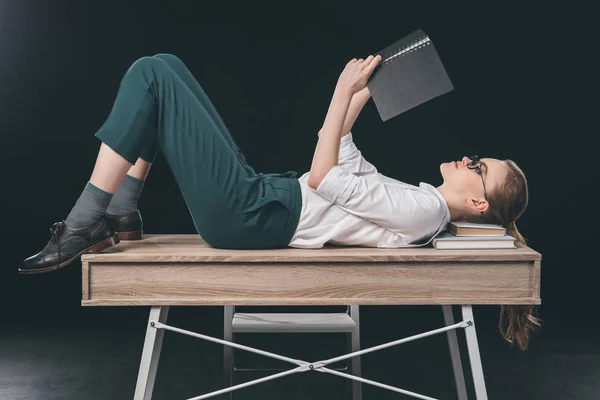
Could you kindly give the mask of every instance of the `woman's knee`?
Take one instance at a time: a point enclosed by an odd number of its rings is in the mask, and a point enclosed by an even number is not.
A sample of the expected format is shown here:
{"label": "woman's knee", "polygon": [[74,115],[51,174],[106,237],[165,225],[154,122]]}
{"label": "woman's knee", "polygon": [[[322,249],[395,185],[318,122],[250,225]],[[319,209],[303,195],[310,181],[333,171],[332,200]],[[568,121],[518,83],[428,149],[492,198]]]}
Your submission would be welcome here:
{"label": "woman's knee", "polygon": [[182,63],[182,60],[177,56],[173,54],[167,53],[159,53],[152,56],[154,57],[162,60],[168,62],[166,63],[173,62]]}
{"label": "woman's knee", "polygon": [[190,71],[187,67],[179,57],[173,54],[167,53],[159,53],[153,56],[154,57],[164,62],[178,74],[182,74],[181,73],[186,70]]}
{"label": "woman's knee", "polygon": [[173,72],[166,62],[162,59],[150,56],[144,56],[134,61],[126,73],[139,72],[145,74],[150,72],[157,73],[162,75],[166,74],[168,75],[173,73]]}

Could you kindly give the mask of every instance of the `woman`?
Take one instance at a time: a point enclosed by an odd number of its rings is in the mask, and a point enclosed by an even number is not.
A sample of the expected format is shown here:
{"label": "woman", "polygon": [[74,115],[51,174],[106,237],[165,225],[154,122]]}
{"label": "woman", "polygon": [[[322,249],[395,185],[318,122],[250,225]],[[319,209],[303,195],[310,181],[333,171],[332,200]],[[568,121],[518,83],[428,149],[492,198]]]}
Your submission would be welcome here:
{"label": "woman", "polygon": [[[507,227],[509,233],[525,244],[514,223],[525,210],[528,200],[527,183],[524,175],[513,161],[473,157],[441,164],[443,184],[437,188],[423,182],[417,187],[384,176],[363,157],[353,142],[351,128],[370,95],[367,82],[381,56],[349,61],[339,77],[319,138],[310,171],[298,178],[295,171],[265,174],[256,172],[247,162],[206,94],[181,60],[170,53],[137,59],[124,75],[113,107],[106,121],[95,135],[102,143],[91,178],[67,218],[54,224],[51,229],[52,237],[44,249],[22,262],[18,272],[25,274],[48,272],[68,265],[87,252],[98,252],[123,240],[142,238],[142,221],[137,202],[147,175],[159,149],[163,152],[186,202],[197,231],[209,245],[219,248],[242,249],[262,249],[288,247],[319,248],[325,243],[381,247],[421,246],[428,243],[452,220],[499,224]],[[523,350],[527,347],[529,330],[540,323],[531,314],[532,306],[507,306],[510,323],[504,338],[511,343],[515,338]],[[501,329],[504,309],[502,305],[500,320]]]}

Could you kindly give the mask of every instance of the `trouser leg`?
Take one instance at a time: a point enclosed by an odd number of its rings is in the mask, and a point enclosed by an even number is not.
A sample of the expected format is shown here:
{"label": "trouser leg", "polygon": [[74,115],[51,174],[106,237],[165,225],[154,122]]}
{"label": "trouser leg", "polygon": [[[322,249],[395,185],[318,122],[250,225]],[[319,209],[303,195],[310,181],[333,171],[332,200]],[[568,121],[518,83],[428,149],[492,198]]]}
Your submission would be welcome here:
{"label": "trouser leg", "polygon": [[133,164],[154,139],[163,153],[187,204],[197,231],[207,243],[215,247],[240,248],[254,248],[258,243],[249,243],[249,235],[262,233],[259,226],[243,229],[245,210],[253,206],[264,191],[260,178],[243,164],[238,156],[238,152],[232,148],[207,108],[165,61],[155,57],[143,57],[132,64],[122,79],[116,99],[109,116],[95,136]]}
{"label": "trouser leg", "polygon": [[219,114],[202,87],[193,75],[189,69],[180,58],[175,55],[167,53],[160,53],[153,56],[161,59],[166,62],[186,85],[194,95],[204,106],[208,114],[214,122],[218,129],[230,146],[236,153],[243,164],[254,171],[252,167],[247,164],[245,157],[243,153],[235,141]]}

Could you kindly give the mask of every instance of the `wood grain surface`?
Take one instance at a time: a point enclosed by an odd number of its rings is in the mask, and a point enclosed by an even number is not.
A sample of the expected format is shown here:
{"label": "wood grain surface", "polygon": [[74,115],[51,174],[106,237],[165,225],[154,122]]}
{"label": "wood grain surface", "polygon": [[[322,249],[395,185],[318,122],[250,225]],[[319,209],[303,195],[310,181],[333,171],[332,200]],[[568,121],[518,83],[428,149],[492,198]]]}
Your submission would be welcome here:
{"label": "wood grain surface", "polygon": [[198,235],[155,234],[138,241],[123,241],[101,253],[82,255],[82,305],[331,305],[472,304],[540,304],[541,254],[528,247],[520,245],[517,249],[489,250],[438,250],[430,247],[394,249],[328,246],[322,249],[235,250],[210,248]]}

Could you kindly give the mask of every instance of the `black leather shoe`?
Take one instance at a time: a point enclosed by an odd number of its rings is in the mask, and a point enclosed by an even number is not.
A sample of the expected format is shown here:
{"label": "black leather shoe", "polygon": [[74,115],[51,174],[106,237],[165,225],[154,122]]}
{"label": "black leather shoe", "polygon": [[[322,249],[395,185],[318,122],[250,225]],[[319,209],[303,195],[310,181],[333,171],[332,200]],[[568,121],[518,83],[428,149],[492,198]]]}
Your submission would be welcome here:
{"label": "black leather shoe", "polygon": [[18,272],[22,274],[28,274],[48,272],[61,268],[79,259],[82,254],[88,252],[97,253],[104,249],[119,243],[118,235],[114,231],[109,225],[107,220],[104,216],[93,224],[89,226],[75,229],[67,226],[64,220],[59,222],[54,223],[50,230],[52,236],[45,248],[35,255],[28,258],[22,262]]}
{"label": "black leather shoe", "polygon": [[106,213],[107,219],[111,228],[117,233],[120,240],[142,240],[143,224],[141,213],[137,210],[127,213],[114,215]]}

